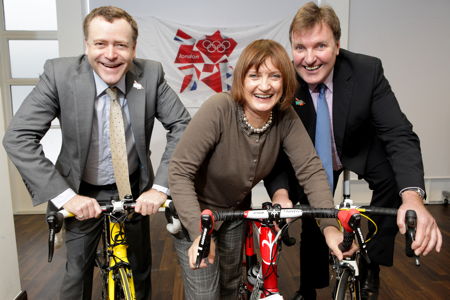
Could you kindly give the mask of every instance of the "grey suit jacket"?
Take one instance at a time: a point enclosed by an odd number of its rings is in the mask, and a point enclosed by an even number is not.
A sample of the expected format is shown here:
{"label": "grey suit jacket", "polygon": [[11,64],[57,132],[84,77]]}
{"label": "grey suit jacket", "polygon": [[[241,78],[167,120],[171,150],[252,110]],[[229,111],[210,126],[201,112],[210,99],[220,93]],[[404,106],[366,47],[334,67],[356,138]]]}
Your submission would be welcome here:
{"label": "grey suit jacket", "polygon": [[[90,141],[94,111],[94,100],[96,95],[93,71],[85,55],[77,57],[52,59],[45,62],[44,71],[37,85],[27,97],[13,118],[3,140],[3,144],[11,159],[19,171],[32,197],[33,204],[37,205],[49,201],[70,187],[77,193],[86,163]],[[190,120],[189,114],[174,91],[170,88],[164,79],[164,73],[160,63],[148,60],[135,59],[126,75],[126,96],[128,103],[132,129],[140,162],[140,192],[149,189],[153,183],[167,187],[168,183],[167,167],[171,155],[179,138]],[[62,135],[62,148],[55,165],[45,157],[40,140],[50,128],[51,123],[54,118],[59,118]],[[155,177],[150,159],[151,152],[149,148],[155,116],[168,132],[166,148]]]}

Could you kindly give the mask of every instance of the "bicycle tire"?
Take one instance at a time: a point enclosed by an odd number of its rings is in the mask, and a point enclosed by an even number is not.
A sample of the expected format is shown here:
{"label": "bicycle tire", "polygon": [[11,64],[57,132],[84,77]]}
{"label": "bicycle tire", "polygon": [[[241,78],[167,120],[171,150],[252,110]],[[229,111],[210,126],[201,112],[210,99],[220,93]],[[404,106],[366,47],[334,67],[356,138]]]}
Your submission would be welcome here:
{"label": "bicycle tire", "polygon": [[250,294],[250,293],[247,288],[245,282],[241,281],[239,288],[237,300],[249,300]]}
{"label": "bicycle tire", "polygon": [[[99,275],[101,279],[101,300],[109,300],[108,297],[108,273],[99,267]],[[96,263],[97,265],[97,262]]]}
{"label": "bicycle tire", "polygon": [[359,300],[359,281],[357,278],[355,281],[353,275],[352,277],[352,272],[350,269],[346,268],[343,270],[337,285],[336,292],[334,300]]}
{"label": "bicycle tire", "polygon": [[127,274],[128,273],[126,269],[122,267],[117,270],[118,272],[118,277],[116,281],[115,294],[115,300],[136,300],[135,296],[134,291],[131,286],[129,281],[133,278],[129,278]]}
{"label": "bicycle tire", "polygon": [[95,265],[98,269],[98,272],[101,279],[101,300],[109,300],[108,293],[108,277],[109,279],[107,268],[107,263],[106,263],[108,259],[107,254],[105,250],[106,249],[105,244],[105,240],[102,233],[102,235],[101,240],[98,246],[96,255],[94,260],[95,264]]}

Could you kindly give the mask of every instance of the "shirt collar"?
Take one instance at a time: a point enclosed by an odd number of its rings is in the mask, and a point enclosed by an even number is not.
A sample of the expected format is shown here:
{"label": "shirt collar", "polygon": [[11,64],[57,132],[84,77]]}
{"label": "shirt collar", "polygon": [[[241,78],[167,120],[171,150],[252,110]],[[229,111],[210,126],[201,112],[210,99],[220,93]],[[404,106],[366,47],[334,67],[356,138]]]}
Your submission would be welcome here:
{"label": "shirt collar", "polygon": [[[97,97],[104,93],[105,90],[109,87],[101,78],[95,71],[93,71],[96,89],[96,95]],[[114,86],[116,87],[123,93],[121,94],[125,94],[125,76],[122,76],[122,77],[118,83]]]}
{"label": "shirt collar", "polygon": [[[329,89],[332,94],[333,92],[333,80],[334,68],[333,68],[329,75],[326,77],[323,83]],[[308,85],[310,92],[311,93],[316,92],[315,89],[316,88],[315,85],[312,89],[312,86]]]}

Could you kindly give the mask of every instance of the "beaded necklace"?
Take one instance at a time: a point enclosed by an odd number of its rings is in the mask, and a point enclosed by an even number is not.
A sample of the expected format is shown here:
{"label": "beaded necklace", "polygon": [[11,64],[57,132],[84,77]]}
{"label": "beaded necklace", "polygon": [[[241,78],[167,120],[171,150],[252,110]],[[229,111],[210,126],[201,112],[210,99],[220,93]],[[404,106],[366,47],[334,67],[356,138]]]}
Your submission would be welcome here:
{"label": "beaded necklace", "polygon": [[253,133],[260,134],[264,132],[269,128],[272,123],[272,116],[273,114],[271,110],[269,118],[266,122],[262,127],[258,128],[253,127],[250,123],[249,123],[244,111],[242,111],[242,120],[244,124],[248,129],[251,133]]}

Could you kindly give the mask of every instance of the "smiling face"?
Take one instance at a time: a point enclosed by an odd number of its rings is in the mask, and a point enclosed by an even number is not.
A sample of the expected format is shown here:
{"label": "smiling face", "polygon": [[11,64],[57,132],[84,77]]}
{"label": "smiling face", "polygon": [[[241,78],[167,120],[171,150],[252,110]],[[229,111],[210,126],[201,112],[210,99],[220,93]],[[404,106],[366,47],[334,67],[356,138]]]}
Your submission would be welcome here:
{"label": "smiling face", "polygon": [[311,28],[300,31],[294,31],[291,36],[292,40],[292,51],[294,66],[298,74],[310,85],[316,85],[323,82],[331,72],[334,66],[340,47],[339,41],[335,41],[332,31],[328,25],[324,23],[318,23]]}
{"label": "smiling face", "polygon": [[88,35],[85,41],[86,53],[89,63],[97,74],[101,77],[104,82],[110,86],[116,85],[128,70],[132,62],[136,55],[136,45],[132,38],[133,34],[130,24],[125,19],[114,19],[112,24],[102,17],[95,17],[89,25]]}
{"label": "smiling face", "polygon": [[244,83],[244,96],[245,100],[244,109],[248,117],[265,118],[269,115],[274,106],[278,103],[283,93],[283,80],[281,72],[273,64],[269,57],[260,67],[258,71],[254,66],[249,69],[245,76]]}

